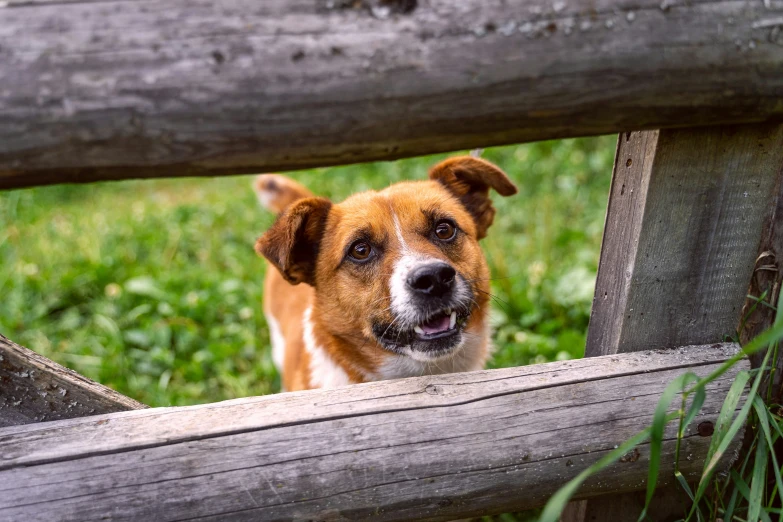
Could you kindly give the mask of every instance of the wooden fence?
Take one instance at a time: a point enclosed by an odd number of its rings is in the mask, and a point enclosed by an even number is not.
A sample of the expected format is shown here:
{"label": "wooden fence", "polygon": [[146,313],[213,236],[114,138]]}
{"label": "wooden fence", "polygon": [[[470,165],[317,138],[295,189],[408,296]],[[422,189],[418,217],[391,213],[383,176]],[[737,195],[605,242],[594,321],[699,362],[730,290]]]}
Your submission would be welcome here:
{"label": "wooden fence", "polygon": [[[704,376],[736,352],[736,345],[720,344],[669,351],[650,351],[515,368],[359,385],[327,391],[290,393],[183,408],[158,408],[7,428],[0,432],[3,454],[0,466],[0,514],[11,520],[92,520],[104,517],[139,520],[180,520],[196,518],[274,520],[380,519],[385,520],[452,519],[463,516],[541,506],[558,487],[646,426],[664,387],[687,369]],[[711,439],[700,435],[698,425],[714,422],[737,370],[750,367],[746,362],[709,387],[708,400],[686,435],[681,469],[688,478],[698,478]],[[648,446],[642,444],[608,470],[590,479],[581,492],[581,496],[643,488],[647,476]],[[673,424],[664,442],[665,478],[672,478],[676,428]]]}
{"label": "wooden fence", "polygon": [[216,3],[186,0],[4,0],[0,9],[0,182],[0,188],[135,177],[210,175],[271,171],[403,157],[450,150],[552,138],[582,136],[667,127],[763,121],[783,114],[781,65],[783,0],[594,0],[460,0],[224,0]]}
{"label": "wooden fence", "polygon": [[[783,4],[779,1],[598,0],[587,7],[578,1],[313,0],[273,1],[9,0],[0,11],[0,188],[135,177],[231,174],[401,157],[448,150],[557,137],[620,133],[585,360],[384,382],[326,391],[299,392],[192,407],[149,409],[0,337],[0,505],[0,518],[34,520],[318,519],[439,520],[539,506],[570,478],[649,423],[655,401],[671,378],[686,370],[708,373],[738,349],[722,340],[740,328],[740,317],[750,314],[739,336],[745,340],[771,323],[771,308],[751,307],[753,295],[777,302],[783,244],[783,84]],[[585,484],[565,520],[635,520],[647,471],[647,445],[642,445]],[[732,378],[747,362],[713,384],[700,416],[688,428],[681,467],[690,479],[702,468],[709,430]],[[654,520],[676,516],[684,499],[666,481],[655,504]],[[665,473],[673,470],[672,431],[664,444]]]}

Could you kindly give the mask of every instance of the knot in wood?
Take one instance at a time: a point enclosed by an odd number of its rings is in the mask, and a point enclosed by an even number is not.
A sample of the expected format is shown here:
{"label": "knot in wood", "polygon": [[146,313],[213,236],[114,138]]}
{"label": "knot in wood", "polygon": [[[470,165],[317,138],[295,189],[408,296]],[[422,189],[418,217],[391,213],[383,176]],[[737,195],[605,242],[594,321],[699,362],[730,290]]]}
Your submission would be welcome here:
{"label": "knot in wood", "polygon": [[698,434],[703,437],[708,437],[713,435],[714,431],[714,424],[710,421],[704,421],[697,426]]}
{"label": "knot in wood", "polygon": [[638,461],[641,455],[637,447],[633,449],[624,455],[619,459],[619,462],[627,463],[628,462],[632,463]]}
{"label": "knot in wood", "polygon": [[430,395],[438,395],[441,393],[441,389],[439,386],[430,384],[432,385],[426,385],[424,392]]}

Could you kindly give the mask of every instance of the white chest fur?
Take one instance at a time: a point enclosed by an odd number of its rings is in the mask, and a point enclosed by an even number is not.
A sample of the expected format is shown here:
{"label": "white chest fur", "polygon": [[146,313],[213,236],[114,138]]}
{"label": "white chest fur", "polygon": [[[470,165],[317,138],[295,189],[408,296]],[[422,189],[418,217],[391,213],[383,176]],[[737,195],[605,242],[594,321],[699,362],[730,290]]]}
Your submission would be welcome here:
{"label": "white chest fur", "polygon": [[307,308],[303,316],[303,335],[305,348],[310,357],[310,384],[312,387],[328,389],[351,384],[348,376],[344,370],[339,366],[317,342],[313,331],[312,312],[311,308]]}

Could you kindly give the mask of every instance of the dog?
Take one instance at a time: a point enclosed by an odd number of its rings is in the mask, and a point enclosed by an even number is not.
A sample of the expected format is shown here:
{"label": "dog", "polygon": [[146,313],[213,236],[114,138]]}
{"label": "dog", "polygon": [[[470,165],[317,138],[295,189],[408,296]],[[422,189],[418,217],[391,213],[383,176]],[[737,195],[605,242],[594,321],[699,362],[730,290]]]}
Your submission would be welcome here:
{"label": "dog", "polygon": [[430,169],[428,181],[399,182],[383,190],[358,193],[338,204],[317,196],[293,180],[277,174],[260,175],[253,184],[260,204],[278,215],[273,225],[256,241],[255,251],[273,265],[266,273],[263,308],[269,326],[273,360],[281,374],[283,391],[336,387],[356,383],[424,375],[450,373],[483,369],[490,354],[489,271],[478,241],[485,237],[496,213],[489,196],[490,188],[505,196],[516,194],[517,188],[500,168],[480,158],[461,156],[444,160]]}

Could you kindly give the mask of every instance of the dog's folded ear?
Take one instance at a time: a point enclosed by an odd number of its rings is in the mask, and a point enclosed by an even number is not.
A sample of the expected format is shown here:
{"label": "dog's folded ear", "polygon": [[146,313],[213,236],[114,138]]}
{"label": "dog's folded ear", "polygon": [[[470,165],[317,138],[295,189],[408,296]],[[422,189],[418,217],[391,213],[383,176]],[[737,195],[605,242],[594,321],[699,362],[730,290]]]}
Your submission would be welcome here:
{"label": "dog's folded ear", "polygon": [[312,197],[299,200],[293,203],[280,214],[275,222],[257,241],[255,247],[256,252],[263,256],[276,267],[286,280],[292,284],[306,283],[314,286],[316,261],[328,214],[332,204],[328,199]]}
{"label": "dog's folded ear", "polygon": [[429,177],[445,186],[465,207],[473,217],[476,224],[478,239],[485,237],[488,229],[494,220],[495,210],[489,197],[489,188],[493,189],[503,196],[510,196],[517,193],[517,188],[502,170],[488,161],[470,156],[459,156],[442,161],[430,169]]}

